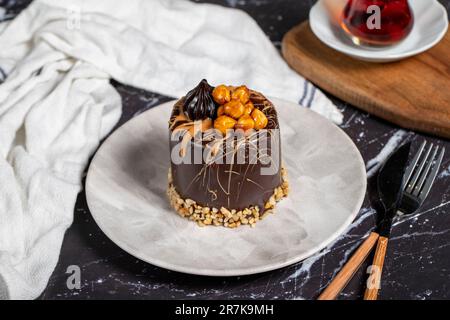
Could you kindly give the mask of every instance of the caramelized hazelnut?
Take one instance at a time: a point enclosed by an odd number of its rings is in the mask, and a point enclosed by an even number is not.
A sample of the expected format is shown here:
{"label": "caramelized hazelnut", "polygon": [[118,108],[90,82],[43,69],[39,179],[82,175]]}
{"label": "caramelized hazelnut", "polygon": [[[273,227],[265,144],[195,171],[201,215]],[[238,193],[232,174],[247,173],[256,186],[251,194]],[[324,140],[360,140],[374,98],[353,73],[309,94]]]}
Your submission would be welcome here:
{"label": "caramelized hazelnut", "polygon": [[239,118],[235,126],[236,129],[241,129],[245,131],[252,129],[255,127],[255,123],[251,116],[247,114],[245,114]]}
{"label": "caramelized hazelnut", "polygon": [[231,97],[234,100],[238,100],[245,104],[249,101],[250,97],[250,93],[248,88],[245,86],[240,86],[233,91]]}
{"label": "caramelized hazelnut", "polygon": [[212,95],[215,102],[221,105],[226,103],[230,101],[231,99],[230,94],[231,96],[230,91],[227,86],[223,85],[218,85],[220,86],[215,87],[212,92]]}
{"label": "caramelized hazelnut", "polygon": [[245,109],[244,105],[238,100],[231,100],[231,101],[225,104],[224,107],[225,114],[235,119],[239,119],[244,113]]}
{"label": "caramelized hazelnut", "polygon": [[245,107],[244,115],[245,114],[250,115],[252,112],[254,108],[254,106],[252,102],[250,101],[246,103],[244,107]]}
{"label": "caramelized hazelnut", "polygon": [[264,113],[261,111],[257,109],[254,109],[251,114],[251,116],[255,123],[255,127],[253,127],[257,130],[263,129],[267,126],[268,122],[268,120]]}
{"label": "caramelized hazelnut", "polygon": [[214,121],[214,128],[218,130],[224,135],[225,135],[227,130],[229,129],[233,129],[236,123],[236,120],[228,116],[224,115],[219,117]]}
{"label": "caramelized hazelnut", "polygon": [[224,108],[225,107],[221,106],[217,109],[217,117],[219,117],[225,114]]}

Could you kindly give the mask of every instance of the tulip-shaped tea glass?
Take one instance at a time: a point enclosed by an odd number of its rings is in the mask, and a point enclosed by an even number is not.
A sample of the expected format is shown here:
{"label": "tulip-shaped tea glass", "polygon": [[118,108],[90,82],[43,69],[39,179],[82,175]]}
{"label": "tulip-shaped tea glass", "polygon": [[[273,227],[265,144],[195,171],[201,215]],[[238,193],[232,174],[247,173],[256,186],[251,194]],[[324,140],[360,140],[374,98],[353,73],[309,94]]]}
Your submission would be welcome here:
{"label": "tulip-shaped tea glass", "polygon": [[413,14],[407,0],[348,0],[342,15],[341,22],[341,26],[351,38],[354,43],[358,45],[386,46],[398,43],[405,38],[411,31],[414,21]]}

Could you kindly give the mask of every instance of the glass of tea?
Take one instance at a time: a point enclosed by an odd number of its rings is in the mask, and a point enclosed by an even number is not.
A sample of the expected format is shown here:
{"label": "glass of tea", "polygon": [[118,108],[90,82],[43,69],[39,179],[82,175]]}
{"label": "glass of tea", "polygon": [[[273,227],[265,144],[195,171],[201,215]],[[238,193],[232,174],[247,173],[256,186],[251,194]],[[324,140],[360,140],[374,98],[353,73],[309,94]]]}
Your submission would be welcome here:
{"label": "glass of tea", "polygon": [[343,12],[341,19],[341,25],[344,30],[351,38],[354,43],[358,45],[382,46],[393,45],[405,39],[412,29],[414,21],[413,13],[407,0],[348,0]]}

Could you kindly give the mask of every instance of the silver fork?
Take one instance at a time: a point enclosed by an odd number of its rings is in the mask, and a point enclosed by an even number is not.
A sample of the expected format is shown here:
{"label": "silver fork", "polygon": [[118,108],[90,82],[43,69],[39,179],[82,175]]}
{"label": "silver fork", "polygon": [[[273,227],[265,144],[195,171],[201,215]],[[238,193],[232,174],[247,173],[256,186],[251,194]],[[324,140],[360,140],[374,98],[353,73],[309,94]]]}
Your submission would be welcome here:
{"label": "silver fork", "polygon": [[427,148],[427,142],[424,141],[408,167],[405,174],[403,197],[400,204],[398,212],[400,214],[411,214],[416,212],[422,205],[429,193],[437,175],[445,153],[445,147],[434,146],[432,142]]}

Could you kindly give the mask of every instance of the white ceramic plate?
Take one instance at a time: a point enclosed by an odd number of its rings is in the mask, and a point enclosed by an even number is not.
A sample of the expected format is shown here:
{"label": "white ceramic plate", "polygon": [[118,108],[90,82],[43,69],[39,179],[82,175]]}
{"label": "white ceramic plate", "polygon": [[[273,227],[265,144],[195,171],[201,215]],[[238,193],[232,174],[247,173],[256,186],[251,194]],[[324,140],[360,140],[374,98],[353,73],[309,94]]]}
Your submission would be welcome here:
{"label": "white ceramic plate", "polygon": [[295,104],[273,99],[278,111],[281,129],[283,159],[290,179],[291,191],[290,196],[279,203],[274,214],[257,223],[255,228],[245,227],[230,229],[219,227],[198,227],[195,223],[180,217],[169,207],[166,195],[168,170],[170,161],[168,143],[168,122],[173,102],[166,103],[150,110],[129,121],[111,135],[101,146],[90,165],[86,185],[87,201],[93,217],[105,234],[121,248],[140,259],[157,266],[185,273],[215,276],[232,276],[258,273],[283,267],[299,261],[319,251],[339,236],[355,218],[362,204],[366,189],[366,175],[364,163],[357,148],[344,132],[326,119],[307,109]]}
{"label": "white ceramic plate", "polygon": [[312,31],[323,43],[336,50],[357,59],[373,62],[387,62],[399,60],[419,54],[429,49],[438,43],[443,38],[447,31],[448,27],[448,18],[446,10],[437,0],[409,0],[414,16],[415,21],[413,29],[407,38],[398,44],[385,48],[372,48],[356,46],[347,36],[335,28],[330,22],[328,14],[323,0],[319,0],[311,10],[309,19]]}

